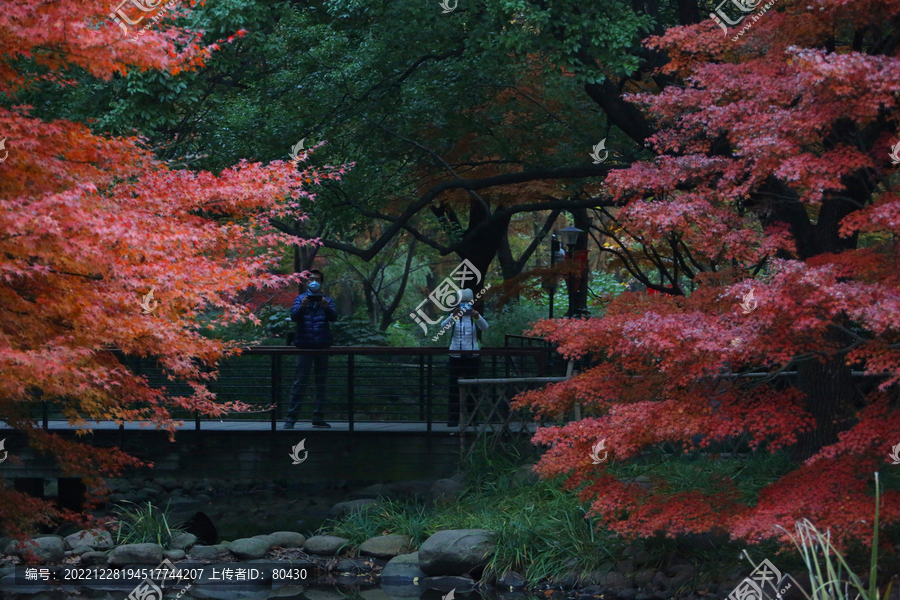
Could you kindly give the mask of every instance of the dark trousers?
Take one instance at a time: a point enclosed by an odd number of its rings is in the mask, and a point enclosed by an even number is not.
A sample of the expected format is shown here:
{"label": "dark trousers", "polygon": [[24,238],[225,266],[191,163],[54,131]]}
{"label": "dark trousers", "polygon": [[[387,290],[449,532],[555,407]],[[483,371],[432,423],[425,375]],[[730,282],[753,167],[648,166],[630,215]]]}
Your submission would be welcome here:
{"label": "dark trousers", "polygon": [[293,385],[291,389],[287,421],[296,421],[309,382],[310,372],[314,366],[315,372],[315,384],[316,390],[312,416],[313,421],[324,420],[323,410],[325,401],[328,369],[328,355],[312,355],[306,354],[298,356]]}
{"label": "dark trousers", "polygon": [[[480,365],[480,356],[465,356],[457,357],[449,356],[449,381],[448,400],[449,408],[448,421],[452,422],[460,420],[460,409],[459,386],[458,381],[460,378],[464,379],[477,378]],[[469,395],[466,403],[468,412],[471,416],[475,409],[475,401],[473,397]]]}

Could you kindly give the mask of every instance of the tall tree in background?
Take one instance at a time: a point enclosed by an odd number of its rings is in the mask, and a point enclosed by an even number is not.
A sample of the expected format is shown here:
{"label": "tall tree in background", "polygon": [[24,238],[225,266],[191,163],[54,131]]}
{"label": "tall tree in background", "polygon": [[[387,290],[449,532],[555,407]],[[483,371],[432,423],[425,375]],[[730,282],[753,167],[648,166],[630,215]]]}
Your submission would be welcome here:
{"label": "tall tree in background", "polygon": [[[610,166],[590,163],[591,146],[611,134],[597,106],[580,88],[600,76],[596,65],[581,68],[559,36],[577,36],[578,43],[603,44],[603,57],[614,70],[634,63],[635,58],[621,55],[648,29],[649,17],[625,6],[577,8],[580,3],[570,0],[546,11],[516,8],[519,3],[499,2],[462,6],[452,14],[443,14],[438,6],[410,0],[365,2],[324,0],[303,4],[238,0],[221,0],[192,12],[192,24],[206,31],[206,44],[226,35],[228,28],[246,27],[248,34],[223,47],[202,69],[173,77],[152,73],[135,73],[111,83],[95,80],[68,92],[72,113],[84,119],[94,117],[94,130],[118,134],[137,126],[166,158],[191,160],[214,171],[246,156],[270,161],[284,157],[296,142],[330,141],[317,155],[328,161],[351,155],[361,158],[342,191],[327,185],[310,211],[310,227],[284,220],[278,224],[283,232],[323,240],[326,246],[370,261],[395,235],[411,236],[442,255],[459,254],[485,270],[502,246],[510,220],[520,213],[595,206],[583,183],[609,172]],[[43,111],[56,111],[61,99],[43,89],[32,102]],[[513,274],[527,262],[528,248],[522,256],[504,256],[504,272]],[[356,245],[370,229],[380,233],[370,244]],[[297,265],[309,262],[310,254],[299,256]]]}
{"label": "tall tree in background", "polygon": [[[205,386],[219,360],[238,351],[234,346],[200,335],[200,317],[211,309],[214,325],[248,318],[245,309],[233,300],[236,291],[277,286],[297,279],[270,273],[287,244],[301,241],[271,229],[270,219],[300,214],[300,201],[312,198],[302,185],[340,177],[344,169],[297,171],[295,164],[277,161],[267,166],[244,162],[215,174],[172,169],[143,148],[136,137],[114,138],[93,135],[84,124],[62,119],[47,121],[33,117],[29,106],[0,107],[0,133],[5,139],[5,155],[0,167],[0,378],[0,419],[27,434],[30,446],[55,457],[66,476],[82,477],[91,488],[136,461],[122,452],[81,445],[35,427],[29,408],[37,397],[55,402],[70,423],[83,426],[92,420],[147,420],[174,432],[169,407],[215,415],[243,408],[239,403],[216,404]],[[171,26],[170,18],[184,13],[181,5],[139,38],[108,22],[110,5],[106,0],[89,0],[75,4],[15,0],[0,12],[0,87],[7,106],[14,104],[18,93],[47,83],[67,83],[67,68],[104,79],[130,71],[152,69],[172,77],[183,70],[202,67],[211,50],[199,48],[191,31]],[[61,514],[50,505],[9,489],[0,491],[0,529],[19,533],[39,522],[48,523]],[[126,355],[154,357],[170,376],[188,382],[194,390],[190,396],[168,398],[123,366],[111,350],[117,348]]]}
{"label": "tall tree in background", "polygon": [[[898,168],[888,155],[898,140],[900,61],[898,54],[900,6],[896,1],[827,2],[783,2],[748,23],[753,25],[737,42],[710,21],[670,30],[647,46],[671,59],[654,77],[680,83],[659,93],[628,96],[661,129],[650,138],[657,159],[609,175],[608,194],[625,207],[608,217],[604,230],[622,243],[609,245],[627,263],[631,249],[665,252],[663,295],[624,294],[600,320],[541,323],[537,329],[570,357],[591,356],[594,364],[572,380],[524,395],[518,403],[547,414],[562,415],[581,401],[593,416],[561,427],[540,430],[535,441],[554,444],[538,466],[543,475],[564,475],[608,526],[626,535],[642,536],[723,530],[750,541],[779,534],[774,525],[790,526],[801,517],[863,539],[870,535],[873,512],[873,472],[884,466],[892,445],[900,442],[900,270]],[[604,438],[612,461],[631,461],[649,447],[667,443],[686,450],[706,447],[745,434],[756,453],[788,449],[801,466],[781,474],[755,498],[742,498],[737,480],[710,482],[713,491],[672,489],[661,471],[652,492],[619,480],[588,457],[591,445]],[[900,521],[898,478],[889,466],[881,516],[884,525]],[[693,281],[697,290],[686,296],[679,279]]]}

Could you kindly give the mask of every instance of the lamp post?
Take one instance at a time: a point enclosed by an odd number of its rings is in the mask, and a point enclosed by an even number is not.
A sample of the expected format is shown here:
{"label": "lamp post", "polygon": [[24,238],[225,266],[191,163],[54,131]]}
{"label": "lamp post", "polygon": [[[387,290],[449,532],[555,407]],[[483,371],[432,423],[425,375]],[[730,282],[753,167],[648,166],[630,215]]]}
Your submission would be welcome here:
{"label": "lamp post", "polygon": [[557,231],[557,235],[559,235],[563,244],[567,246],[570,253],[574,251],[574,247],[577,243],[579,237],[583,230],[572,226],[570,226]]}
{"label": "lamp post", "polygon": [[[554,233],[551,237],[550,251],[550,264],[551,268],[565,260],[565,253],[562,249],[560,243],[557,239],[557,237]],[[549,297],[549,319],[553,318],[555,292],[558,286],[555,273],[553,274],[551,280],[543,285],[544,289],[547,290]]]}
{"label": "lamp post", "polygon": [[[557,231],[557,234],[568,250],[565,254],[565,259],[571,259],[575,258],[575,248],[578,242],[580,234],[585,231],[574,226],[570,226]],[[569,294],[569,309],[567,314],[568,318],[574,316],[572,301],[576,278],[573,276],[567,276],[566,280],[567,286],[567,290]]]}

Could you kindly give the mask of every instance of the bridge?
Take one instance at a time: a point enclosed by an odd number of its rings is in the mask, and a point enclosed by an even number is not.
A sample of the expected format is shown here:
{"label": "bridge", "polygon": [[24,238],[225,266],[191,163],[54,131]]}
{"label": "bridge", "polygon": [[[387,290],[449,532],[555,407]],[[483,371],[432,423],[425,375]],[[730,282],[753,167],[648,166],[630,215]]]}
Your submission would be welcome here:
{"label": "bridge", "polygon": [[[509,400],[520,391],[564,379],[566,366],[548,346],[482,348],[479,378],[460,381],[461,404],[464,414],[458,427],[448,427],[448,350],[440,348],[335,347],[325,350],[301,350],[290,347],[256,346],[220,364],[218,378],[208,384],[220,402],[241,401],[251,406],[250,412],[230,413],[218,418],[172,410],[172,416],[179,421],[174,442],[148,422],[119,424],[109,421],[92,423],[87,435],[68,423],[55,402],[35,402],[32,414],[35,425],[66,438],[101,447],[116,447],[153,465],[123,473],[123,477],[168,478],[269,479],[395,481],[451,476],[476,441],[490,432],[523,436],[537,429],[530,416],[508,411]],[[58,478],[60,505],[79,507],[84,490],[82,482],[61,472],[54,460],[28,447],[26,435],[0,422],[0,439],[5,439],[10,458],[0,465],[0,476],[14,480],[15,489],[42,496],[44,478]],[[315,384],[312,376],[296,429],[283,429],[297,356],[305,354],[329,355],[326,414],[331,429],[312,428],[309,421]],[[136,373],[145,376],[152,387],[165,387],[166,395],[188,395],[191,390],[187,384],[169,381],[152,360],[121,356],[120,360]],[[302,440],[307,456],[299,465],[290,458],[291,449]],[[465,410],[468,395],[476,401],[474,415]]]}

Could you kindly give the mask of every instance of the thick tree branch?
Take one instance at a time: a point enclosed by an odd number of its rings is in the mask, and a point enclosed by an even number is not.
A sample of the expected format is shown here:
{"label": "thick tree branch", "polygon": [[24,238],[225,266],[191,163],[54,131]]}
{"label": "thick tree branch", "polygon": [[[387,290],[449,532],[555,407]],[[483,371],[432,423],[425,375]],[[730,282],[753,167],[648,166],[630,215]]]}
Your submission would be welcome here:
{"label": "thick tree branch", "polygon": [[[407,226],[410,220],[445,191],[456,189],[475,190],[498,186],[517,184],[542,179],[579,179],[587,177],[602,177],[615,169],[624,168],[619,166],[585,164],[567,167],[543,168],[476,179],[456,179],[446,180],[435,185],[418,200],[407,207],[399,217],[378,216],[392,223],[368,249],[360,249],[351,244],[334,240],[325,239],[322,244],[326,247],[343,251],[360,257],[365,261],[369,261],[401,230],[413,231]],[[588,208],[601,205],[614,206],[615,202],[590,199],[570,204],[563,202],[522,204],[496,213],[463,238],[464,242],[469,242],[474,232],[479,230],[488,222],[492,222],[500,214],[509,215],[531,210],[544,210],[557,208],[580,207]],[[461,245],[461,241],[445,248],[442,255],[452,252]],[[421,241],[428,243],[424,238],[416,236]]]}
{"label": "thick tree branch", "polygon": [[[399,133],[390,130],[379,123],[378,126],[387,133],[396,137],[412,145],[430,155],[435,161],[439,163],[455,178],[459,179],[459,175],[438,153],[418,142]],[[485,200],[473,190],[468,190],[471,196],[475,198],[482,206],[484,210],[489,212],[490,208]]]}
{"label": "thick tree branch", "polygon": [[554,209],[547,218],[539,233],[532,241],[522,254],[519,259],[514,262],[514,267],[517,273],[521,272],[525,265],[539,245],[550,231],[559,215],[563,209]]}
{"label": "thick tree branch", "polygon": [[584,86],[585,91],[592,100],[603,110],[608,120],[621,130],[638,144],[644,146],[646,140],[656,132],[641,111],[634,105],[623,100],[618,88],[611,80],[607,79],[600,83],[589,83]]}
{"label": "thick tree branch", "polygon": [[403,298],[411,270],[411,266],[414,255],[415,257],[416,240],[414,239],[409,245],[403,275],[398,290],[394,296],[393,300],[389,306],[383,310],[382,315],[381,330],[384,331],[393,321],[393,315],[399,306]]}
{"label": "thick tree branch", "polygon": [[[608,252],[618,257],[623,263],[626,269],[647,288],[673,295],[683,295],[683,291],[675,284],[669,287],[652,283],[649,278],[638,266],[638,261],[624,243],[611,231],[607,228],[601,229],[596,226],[597,230],[610,238],[621,248],[621,252],[601,245],[598,239],[591,232],[591,237],[595,240],[601,252]],[[648,261],[652,264],[672,282],[673,280],[664,265],[662,259],[652,245],[645,242],[639,237],[631,234],[622,226],[622,231],[630,238],[641,244],[642,250]],[[609,216],[612,221],[616,220],[604,209],[603,213]],[[652,252],[654,256],[651,256],[648,247]]]}

